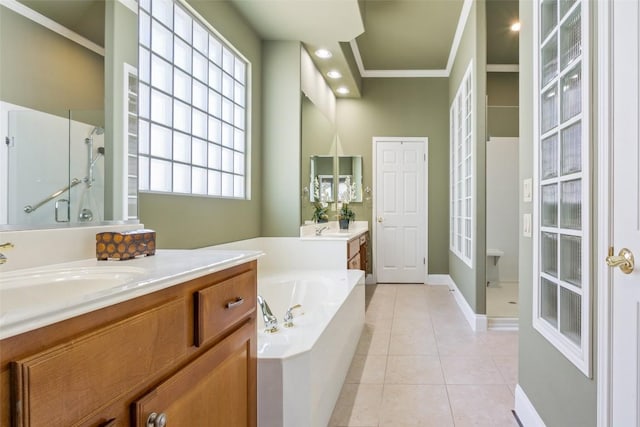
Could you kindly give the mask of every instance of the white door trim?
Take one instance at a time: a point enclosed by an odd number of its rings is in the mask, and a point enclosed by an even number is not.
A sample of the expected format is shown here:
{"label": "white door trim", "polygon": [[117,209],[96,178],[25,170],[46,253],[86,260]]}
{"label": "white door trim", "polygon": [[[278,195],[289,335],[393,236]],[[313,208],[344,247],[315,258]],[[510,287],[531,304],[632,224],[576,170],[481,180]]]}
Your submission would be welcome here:
{"label": "white door trim", "polygon": [[596,114],[598,163],[596,176],[598,205],[596,264],[597,308],[597,344],[597,427],[610,427],[612,422],[611,411],[611,376],[612,324],[611,272],[604,262],[608,249],[612,241],[612,228],[610,223],[612,204],[611,178],[612,144],[612,91],[611,86],[613,29],[611,23],[613,2],[597,2],[597,30],[596,47],[598,60],[596,67],[598,75],[597,92],[598,105]]}
{"label": "white door trim", "polygon": [[377,168],[377,144],[380,142],[420,142],[424,144],[424,150],[426,159],[424,163],[424,172],[425,187],[424,208],[425,232],[424,236],[425,250],[425,263],[423,283],[427,283],[428,271],[428,195],[429,191],[428,182],[428,164],[429,160],[428,145],[428,137],[374,137],[372,139],[372,197],[374,202],[372,204],[372,223],[370,228],[371,232],[372,252],[372,256],[373,266],[372,271],[374,283],[377,283],[377,252],[376,233],[377,209],[376,202],[377,190],[376,186]]}

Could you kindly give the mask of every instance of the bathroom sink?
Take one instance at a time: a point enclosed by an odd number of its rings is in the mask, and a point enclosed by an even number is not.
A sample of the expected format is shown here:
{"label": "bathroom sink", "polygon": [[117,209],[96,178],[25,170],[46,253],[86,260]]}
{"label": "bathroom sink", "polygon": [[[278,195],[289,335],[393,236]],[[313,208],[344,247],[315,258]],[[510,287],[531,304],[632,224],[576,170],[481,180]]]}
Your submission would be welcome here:
{"label": "bathroom sink", "polygon": [[64,294],[84,294],[112,288],[132,281],[147,271],[145,269],[128,266],[86,266],[82,267],[54,268],[31,269],[24,272],[19,271],[3,273],[0,279],[0,294],[3,298],[19,292],[38,293],[53,293],[57,296]]}
{"label": "bathroom sink", "polygon": [[57,268],[50,267],[3,273],[0,277],[0,317],[10,312],[14,312],[26,309],[31,309],[49,304],[52,298],[69,302],[90,300],[103,293],[130,283],[136,283],[146,273],[146,269],[129,266],[110,265],[104,266],[64,267]]}

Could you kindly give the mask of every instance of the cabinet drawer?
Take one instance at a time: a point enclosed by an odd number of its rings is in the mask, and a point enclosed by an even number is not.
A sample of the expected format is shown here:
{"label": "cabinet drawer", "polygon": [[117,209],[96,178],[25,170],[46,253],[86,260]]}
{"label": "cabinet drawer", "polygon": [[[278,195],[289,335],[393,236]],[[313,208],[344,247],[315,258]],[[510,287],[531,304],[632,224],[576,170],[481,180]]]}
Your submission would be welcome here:
{"label": "cabinet drawer", "polygon": [[133,389],[151,375],[169,368],[185,355],[188,348],[185,299],[178,299],[151,310],[21,360],[12,363],[15,397],[20,404],[14,408],[14,418],[17,426],[72,426],[84,417],[121,395]]}
{"label": "cabinet drawer", "polygon": [[367,237],[366,233],[364,233],[360,236],[359,241],[360,246],[365,245],[367,242]]}
{"label": "cabinet drawer", "polygon": [[358,238],[354,238],[348,242],[348,245],[347,258],[350,259],[356,254],[359,252],[360,247],[360,243]]}
{"label": "cabinet drawer", "polygon": [[196,346],[200,346],[206,342],[220,336],[230,327],[249,316],[256,308],[256,274],[254,269],[210,286],[195,293],[196,318],[195,323],[196,327],[195,340]]}

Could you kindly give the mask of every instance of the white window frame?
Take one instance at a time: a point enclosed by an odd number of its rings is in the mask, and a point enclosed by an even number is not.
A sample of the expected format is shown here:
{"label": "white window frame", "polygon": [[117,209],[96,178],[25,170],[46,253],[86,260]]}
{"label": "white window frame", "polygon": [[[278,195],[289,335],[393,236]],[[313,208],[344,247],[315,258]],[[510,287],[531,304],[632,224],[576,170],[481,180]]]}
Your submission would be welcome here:
{"label": "white window frame", "polygon": [[[579,59],[574,59],[562,70],[559,66],[557,75],[542,87],[541,62],[541,51],[543,44],[550,42],[554,35],[554,30],[542,41],[542,37],[540,8],[543,1],[537,0],[534,9],[533,65],[534,69],[534,126],[533,219],[533,302],[532,319],[533,327],[586,376],[592,377],[592,320],[591,294],[592,290],[591,251],[591,206],[592,202],[591,191],[592,150],[591,145],[591,122],[590,57],[589,30],[590,14],[588,1],[579,0],[565,13],[564,17],[558,17],[556,33],[558,47],[556,60],[560,61],[560,40],[557,34],[562,24],[572,15],[576,8],[580,8],[581,30],[581,51]],[[579,122],[581,123],[581,172],[562,176],[559,156],[556,177],[544,179],[541,176],[541,141],[553,135],[557,135],[557,143],[560,148],[562,131]],[[556,83],[559,92],[561,79],[575,69],[579,62],[581,75],[581,112],[570,119],[563,121],[561,117],[561,93],[557,95],[556,105],[558,118],[556,126],[543,133],[541,121],[542,117],[540,100],[543,92],[549,92],[552,85]],[[561,227],[561,183],[573,179],[581,179],[581,230],[575,230]],[[561,279],[561,235],[581,237],[581,285],[578,287]],[[580,342],[579,346],[560,331],[562,318],[561,288],[571,291],[580,296],[581,305],[580,316]],[[546,231],[557,234],[557,258],[556,278],[542,271],[541,233]],[[542,226],[542,215],[541,186],[557,183],[557,225],[553,227]],[[557,287],[557,318],[555,326],[542,317],[542,278],[552,281]]]}
{"label": "white window frame", "polygon": [[[146,78],[141,60],[139,100],[140,110],[139,127],[146,126],[148,130],[154,125],[170,135],[170,149],[163,154],[153,153],[153,148],[139,151],[139,192],[145,192],[247,200],[251,197],[250,180],[251,152],[250,148],[251,132],[251,63],[205,20],[202,16],[183,0],[141,0],[139,18],[147,18],[164,31],[169,33],[170,43],[179,38],[182,44],[191,48],[190,52],[195,52],[195,39],[187,40],[178,35],[175,27],[169,28],[144,10],[150,10],[154,1],[171,8],[172,20],[177,16],[174,10],[178,8],[191,19],[191,28],[197,23],[208,33],[209,46],[214,39],[221,44],[220,63],[210,55],[201,57],[207,62],[205,78],[195,76],[195,53],[188,59],[189,69],[181,68],[181,74],[187,76],[189,82],[190,99],[185,101],[176,94],[174,76],[179,68],[171,46],[172,60],[164,60],[162,56],[156,56],[156,60],[170,69],[171,90],[165,91],[153,85],[153,70]],[[151,98],[152,90],[169,100],[171,107],[171,119],[160,121],[152,120],[154,104]],[[185,129],[178,129],[172,112],[177,102],[190,114]],[[176,148],[174,137],[178,133],[189,142],[188,158],[177,158],[174,152]],[[158,186],[152,182],[152,161],[163,165],[167,171],[162,177],[166,185]],[[230,92],[225,92],[225,85],[216,89],[209,76],[212,65],[217,66],[221,81],[230,80]],[[200,82],[207,92],[203,106],[195,105],[195,88],[196,82]],[[193,124],[195,116],[205,117],[206,127],[205,133],[197,136]],[[198,140],[201,147],[206,146],[206,158],[196,162],[194,155],[194,144]],[[147,148],[153,143],[152,132],[140,129],[140,143],[146,138]],[[152,39],[148,46],[143,46],[141,33],[139,44],[139,50],[153,57]],[[186,178],[180,182],[188,184],[179,189],[175,187],[178,180],[174,175],[179,168]],[[214,92],[219,96],[220,108],[212,107],[210,96]],[[217,127],[208,129],[212,122],[218,123]],[[196,174],[207,177],[200,180],[195,179]],[[232,61],[229,69],[223,59]],[[145,101],[148,109],[147,114],[143,114]],[[153,30],[149,27],[149,38],[153,37]],[[244,74],[238,74],[238,65]],[[235,92],[240,87],[244,92]],[[148,66],[153,67],[151,59]]]}
{"label": "white window frame", "polygon": [[474,157],[475,135],[474,128],[475,122],[473,64],[471,60],[462,79],[450,109],[450,250],[471,268],[473,268],[475,233],[475,223],[474,207],[475,194]]}

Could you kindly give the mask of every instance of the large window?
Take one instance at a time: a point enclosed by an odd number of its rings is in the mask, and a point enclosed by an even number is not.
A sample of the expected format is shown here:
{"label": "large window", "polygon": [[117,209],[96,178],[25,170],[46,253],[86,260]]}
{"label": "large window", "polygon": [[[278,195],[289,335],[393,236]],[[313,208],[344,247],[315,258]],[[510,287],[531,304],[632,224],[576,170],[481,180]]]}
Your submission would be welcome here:
{"label": "large window", "polygon": [[141,191],[182,193],[232,198],[247,198],[247,177],[248,62],[212,30],[208,24],[180,2],[171,0],[140,0],[139,23],[139,187]]}
{"label": "large window", "polygon": [[460,85],[450,110],[450,124],[451,128],[450,141],[450,250],[454,253],[468,265],[472,268],[473,222],[472,208],[473,204],[473,128],[474,124],[473,111],[472,64],[470,64]]}
{"label": "large window", "polygon": [[535,173],[536,196],[534,200],[534,246],[536,253],[534,260],[534,297],[533,326],[583,372],[589,376],[591,343],[590,336],[590,203],[590,133],[588,74],[588,50],[585,45],[588,19],[587,1],[541,0],[536,3],[536,76],[534,96],[536,100],[535,145]]}

